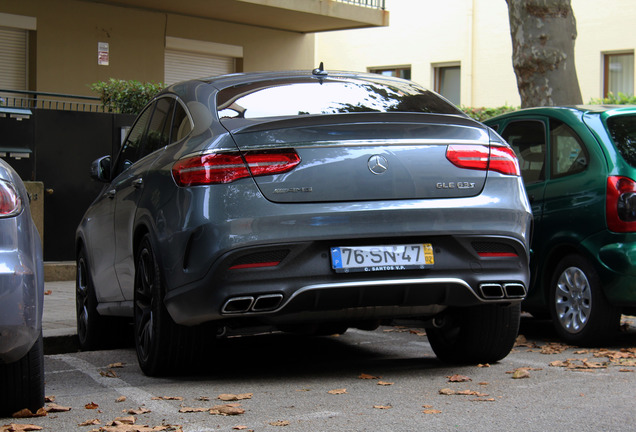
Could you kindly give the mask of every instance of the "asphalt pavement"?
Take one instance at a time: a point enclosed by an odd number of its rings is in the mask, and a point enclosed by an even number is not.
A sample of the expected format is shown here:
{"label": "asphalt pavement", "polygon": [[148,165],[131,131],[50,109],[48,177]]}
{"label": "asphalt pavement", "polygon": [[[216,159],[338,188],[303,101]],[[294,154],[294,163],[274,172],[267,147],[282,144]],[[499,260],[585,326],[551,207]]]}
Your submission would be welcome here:
{"label": "asphalt pavement", "polygon": [[71,281],[63,281],[45,282],[45,288],[43,316],[43,324],[44,350],[45,354],[58,354],[78,351],[75,304],[75,280]]}

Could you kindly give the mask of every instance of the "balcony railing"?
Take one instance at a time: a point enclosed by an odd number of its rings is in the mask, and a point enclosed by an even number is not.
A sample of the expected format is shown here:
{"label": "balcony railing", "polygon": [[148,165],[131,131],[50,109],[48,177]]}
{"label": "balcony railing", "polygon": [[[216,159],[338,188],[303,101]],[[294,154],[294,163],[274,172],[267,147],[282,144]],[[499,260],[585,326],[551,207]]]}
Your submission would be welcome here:
{"label": "balcony railing", "polygon": [[384,10],[385,8],[385,0],[337,0],[337,1],[345,3],[349,3],[361,6]]}
{"label": "balcony railing", "polygon": [[95,97],[54,93],[18,90],[4,89],[0,89],[0,107],[27,109],[47,109],[90,112],[103,112],[104,108],[99,97]]}

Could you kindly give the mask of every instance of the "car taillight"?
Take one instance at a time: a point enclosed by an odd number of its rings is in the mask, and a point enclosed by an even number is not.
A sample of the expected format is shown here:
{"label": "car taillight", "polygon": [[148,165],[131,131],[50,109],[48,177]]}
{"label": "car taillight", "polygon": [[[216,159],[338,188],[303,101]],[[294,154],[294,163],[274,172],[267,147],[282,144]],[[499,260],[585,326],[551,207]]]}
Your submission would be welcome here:
{"label": "car taillight", "polygon": [[618,232],[636,232],[636,182],[630,178],[618,176],[609,176],[607,182],[606,214],[608,227],[611,231]]}
{"label": "car taillight", "polygon": [[269,152],[224,153],[200,155],[180,160],[174,164],[172,171],[174,179],[179,186],[187,186],[229,183],[244,177],[255,176],[278,174],[288,172],[300,163],[300,158],[294,150],[279,151]]}
{"label": "car taillight", "polygon": [[12,184],[4,181],[0,181],[0,217],[8,217],[13,216],[19,214],[22,210],[22,201],[19,196],[17,192]]}
{"label": "car taillight", "polygon": [[499,172],[503,174],[510,175],[520,176],[520,170],[518,160],[514,152],[511,148],[503,146],[459,145],[448,145],[446,153],[447,159],[452,162],[455,166],[466,169],[487,170]]}

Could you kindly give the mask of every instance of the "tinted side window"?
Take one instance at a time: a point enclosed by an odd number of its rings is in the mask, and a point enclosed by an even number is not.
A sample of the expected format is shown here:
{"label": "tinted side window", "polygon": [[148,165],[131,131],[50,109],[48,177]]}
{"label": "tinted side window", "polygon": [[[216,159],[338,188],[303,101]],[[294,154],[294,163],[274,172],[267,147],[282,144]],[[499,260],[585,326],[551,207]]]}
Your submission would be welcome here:
{"label": "tinted side window", "polygon": [[146,141],[142,151],[142,157],[158,149],[168,145],[169,141],[174,103],[174,98],[164,97],[157,100],[155,104],[155,109],[150,122],[147,133]]}
{"label": "tinted side window", "polygon": [[545,180],[546,142],[546,136],[544,122],[536,120],[524,120],[522,121],[515,121],[508,124],[503,131],[502,136],[513,148],[519,160],[522,176],[526,184]]}
{"label": "tinted side window", "polygon": [[178,141],[186,137],[192,130],[192,126],[189,118],[184,107],[178,101],[175,105],[175,111],[170,140],[171,143]]}
{"label": "tinted side window", "polygon": [[607,125],[611,136],[620,154],[632,167],[636,167],[636,116],[630,115],[622,115],[608,118]]}
{"label": "tinted side window", "polygon": [[154,104],[147,107],[138,118],[128,135],[126,140],[121,148],[119,156],[117,160],[117,165],[114,174],[116,175],[120,173],[130,166],[140,158],[142,153],[143,138],[154,109]]}
{"label": "tinted side window", "polygon": [[550,120],[550,127],[551,163],[551,177],[556,178],[578,173],[584,171],[588,164],[589,158],[587,150],[578,136],[568,125],[556,120]]}

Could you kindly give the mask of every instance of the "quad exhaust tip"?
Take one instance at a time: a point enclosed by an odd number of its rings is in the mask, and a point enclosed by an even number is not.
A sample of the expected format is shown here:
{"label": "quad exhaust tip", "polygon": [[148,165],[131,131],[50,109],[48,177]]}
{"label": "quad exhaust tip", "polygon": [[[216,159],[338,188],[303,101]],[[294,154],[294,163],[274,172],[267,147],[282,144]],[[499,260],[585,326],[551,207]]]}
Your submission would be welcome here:
{"label": "quad exhaust tip", "polygon": [[283,294],[267,294],[255,297],[251,296],[236,297],[228,300],[223,306],[221,312],[224,314],[235,314],[253,312],[263,312],[277,309],[280,305],[283,299]]}
{"label": "quad exhaust tip", "polygon": [[479,286],[481,296],[485,299],[490,300],[510,298],[511,299],[516,299],[525,297],[526,293],[526,289],[524,285],[520,283],[484,283]]}

